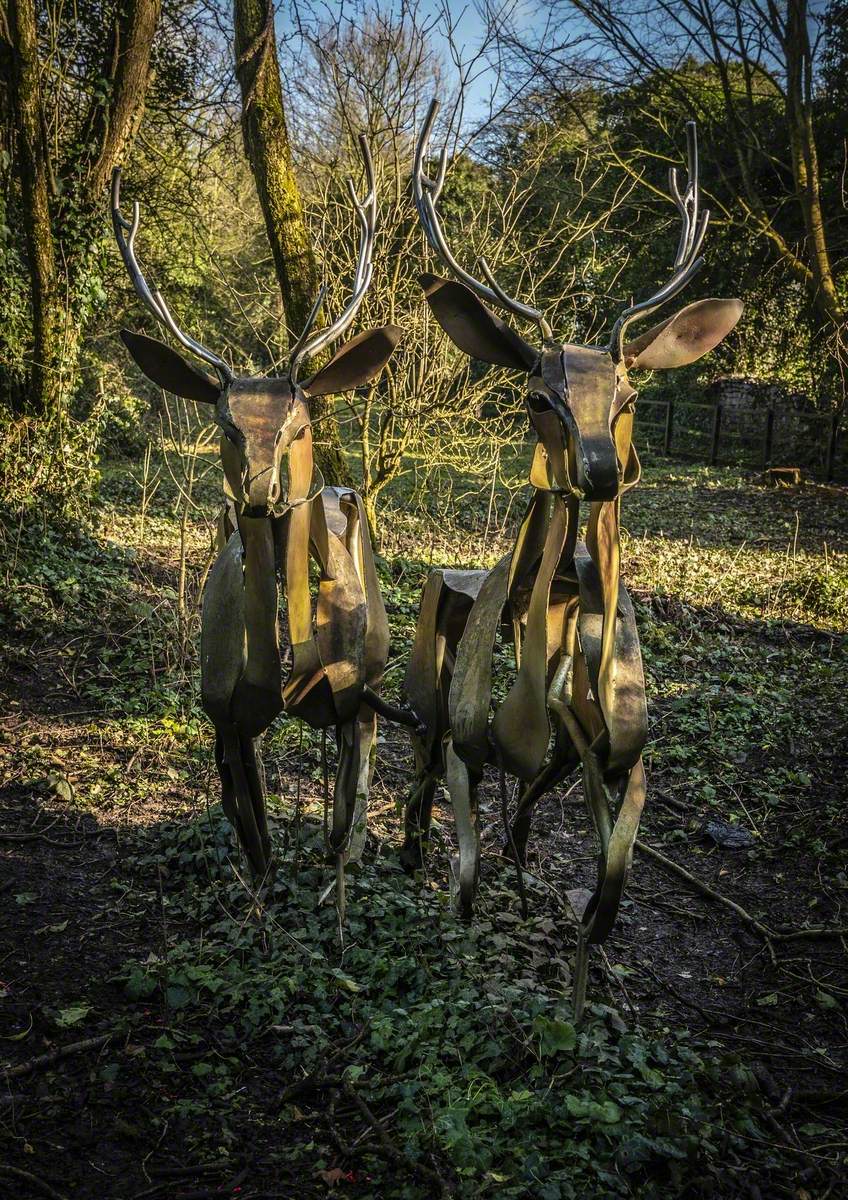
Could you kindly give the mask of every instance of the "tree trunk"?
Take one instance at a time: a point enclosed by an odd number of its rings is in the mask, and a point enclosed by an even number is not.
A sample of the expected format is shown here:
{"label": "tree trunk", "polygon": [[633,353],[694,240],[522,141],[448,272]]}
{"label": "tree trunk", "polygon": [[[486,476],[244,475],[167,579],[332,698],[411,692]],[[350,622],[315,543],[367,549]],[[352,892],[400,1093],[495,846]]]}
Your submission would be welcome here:
{"label": "tree trunk", "polygon": [[813,303],[820,315],[839,329],[844,322],[844,314],[834,282],[821,200],[821,191],[817,149],[813,124],[812,91],[813,64],[808,25],[806,0],[790,0],[786,20],[786,48],[787,70],[786,111],[793,171],[807,239],[807,260],[810,265]]}
{"label": "tree trunk", "polygon": [[53,181],[59,168],[52,163],[44,132],[46,124],[41,87],[35,0],[9,0],[8,25],[10,87],[30,283],[33,335],[32,363],[28,381],[29,408],[37,415],[46,416],[59,409],[76,383],[83,322],[64,296],[73,295],[75,275],[88,266],[91,242],[97,240],[105,219],[106,186],[114,164],[131,143],[141,119],[151,75],[150,62],[153,40],[161,13],[161,0],[126,0],[118,5],[103,74],[111,86],[106,104],[98,94],[94,101],[79,152],[62,165],[63,187],[59,195]]}
{"label": "tree trunk", "polygon": [[87,191],[93,206],[99,206],[113,169],[134,139],[143,115],[148,88],[152,77],[150,63],[153,41],[161,14],[162,0],[133,0],[117,6],[104,73],[111,85],[111,103],[107,106],[100,104],[96,106],[93,124],[93,144],[95,157],[88,172]]}
{"label": "tree trunk", "polygon": [[35,0],[11,0],[8,12],[11,50],[11,69],[10,74],[12,110],[17,130],[17,145],[27,257],[30,276],[33,337],[28,391],[30,408],[37,414],[48,414],[61,399],[63,329],[65,316],[58,276],[50,210],[50,171],[44,135],[44,118],[39,72]]}
{"label": "tree trunk", "polygon": [[[245,150],[252,169],[263,213],[289,328],[297,334],[304,326],[319,289],[318,273],[293,165],[283,102],[279,62],[276,48],[273,4],[266,0],[234,0],[236,70],[242,93],[242,127]],[[317,421],[315,445],[317,463],[327,483],[351,485],[351,478],[340,443],[338,425],[333,414],[332,400],[310,400],[311,416]]]}

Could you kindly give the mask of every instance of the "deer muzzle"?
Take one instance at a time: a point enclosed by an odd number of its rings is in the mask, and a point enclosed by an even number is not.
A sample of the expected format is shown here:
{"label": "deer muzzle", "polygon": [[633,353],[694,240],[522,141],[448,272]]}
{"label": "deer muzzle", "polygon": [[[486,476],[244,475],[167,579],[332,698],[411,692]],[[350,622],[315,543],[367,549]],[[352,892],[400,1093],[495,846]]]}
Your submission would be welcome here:
{"label": "deer muzzle", "polygon": [[542,356],[541,373],[553,410],[560,419],[564,431],[566,475],[572,492],[587,500],[610,500],[617,496],[620,488],[621,474],[611,424],[617,385],[615,367],[608,353],[592,348],[568,345],[545,351]]}

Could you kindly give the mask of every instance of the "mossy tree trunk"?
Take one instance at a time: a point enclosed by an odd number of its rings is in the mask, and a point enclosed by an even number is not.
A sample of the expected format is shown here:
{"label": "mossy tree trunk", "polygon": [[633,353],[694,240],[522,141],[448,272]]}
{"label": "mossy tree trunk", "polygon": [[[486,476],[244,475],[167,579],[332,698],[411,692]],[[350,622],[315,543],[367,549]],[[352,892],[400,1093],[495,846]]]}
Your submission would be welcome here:
{"label": "mossy tree trunk", "polygon": [[28,391],[30,407],[39,414],[50,410],[59,391],[64,310],[59,281],[50,210],[50,168],[45,138],[38,48],[35,0],[11,0],[8,12],[10,53],[11,113],[16,126],[23,219],[30,279],[33,339]]}
{"label": "mossy tree trunk", "polygon": [[[319,289],[319,275],[292,160],[291,147],[285,114],[274,26],[274,7],[268,0],[234,0],[236,70],[242,94],[242,127],[245,150],[252,169],[264,217],[288,325],[295,335],[303,328]],[[351,479],[341,446],[331,400],[310,401],[311,416],[316,422],[315,450],[317,463],[327,483],[350,485]]]}
{"label": "mossy tree trunk", "polygon": [[84,132],[69,155],[55,162],[44,134],[48,124],[42,90],[35,0],[9,0],[7,24],[0,23],[0,38],[5,42],[3,59],[8,65],[10,110],[14,126],[13,142],[18,162],[32,314],[32,349],[27,391],[29,409],[37,416],[48,416],[60,409],[77,382],[79,352],[85,319],[75,300],[77,279],[89,268],[92,244],[105,229],[106,189],[113,168],[130,146],[141,120],[151,77],[151,49],[161,13],[162,0],[116,0],[104,54],[102,77],[108,85],[105,97],[100,89],[93,94]]}

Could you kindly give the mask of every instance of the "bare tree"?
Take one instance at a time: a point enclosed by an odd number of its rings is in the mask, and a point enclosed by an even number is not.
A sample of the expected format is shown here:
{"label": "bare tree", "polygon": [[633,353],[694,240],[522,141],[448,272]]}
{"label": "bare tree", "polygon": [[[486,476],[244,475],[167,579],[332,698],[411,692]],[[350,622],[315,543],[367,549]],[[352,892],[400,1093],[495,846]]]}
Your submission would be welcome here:
{"label": "bare tree", "polygon": [[[575,0],[548,0],[541,21],[531,33],[511,27],[490,11],[489,19],[504,52],[524,73],[567,99],[579,80],[593,79],[605,87],[652,81],[680,105],[682,115],[699,119],[707,136],[712,128],[730,153],[734,170],[723,170],[722,183],[739,217],[771,246],[792,276],[802,284],[825,332],[832,337],[840,362],[845,359],[845,308],[834,277],[831,223],[824,211],[816,127],[815,82],[822,10],[806,0],[788,0],[783,6],[767,0]],[[787,158],[776,159],[763,126],[771,98],[780,104],[788,135]],[[698,67],[705,65],[712,71],[708,78]]]}
{"label": "bare tree", "polygon": [[[461,224],[460,241],[470,264],[484,253],[517,290],[527,286],[558,312],[560,325],[577,322],[579,291],[569,257],[576,242],[591,242],[628,191],[625,184],[612,205],[603,197],[587,149],[569,193],[569,204],[554,210],[553,218],[527,236],[534,220],[538,185],[552,149],[542,130],[518,162],[488,162],[463,147],[462,85],[476,57],[462,57],[448,34],[447,47],[457,54],[453,70],[434,51],[435,20],[412,0],[394,6],[371,8],[360,18],[315,27],[307,40],[313,59],[307,74],[301,61],[303,108],[293,110],[294,126],[313,171],[306,206],[325,248],[324,275],[332,296],[343,291],[348,274],[349,212],[340,180],[356,161],[356,134],[366,129],[373,148],[381,202],[374,282],[362,310],[363,323],[393,322],[403,327],[406,336],[378,384],[359,392],[347,404],[347,416],[360,456],[361,490],[371,526],[376,528],[379,496],[396,478],[410,471],[424,477],[444,466],[472,472],[485,487],[499,465],[503,445],[524,435],[516,428],[514,400],[506,379],[472,369],[433,323],[416,279],[419,271],[428,269],[429,256],[412,201],[410,178],[418,129],[429,100],[441,91],[449,118],[441,133],[455,151],[447,207]],[[478,124],[488,129],[490,112],[477,115]]]}

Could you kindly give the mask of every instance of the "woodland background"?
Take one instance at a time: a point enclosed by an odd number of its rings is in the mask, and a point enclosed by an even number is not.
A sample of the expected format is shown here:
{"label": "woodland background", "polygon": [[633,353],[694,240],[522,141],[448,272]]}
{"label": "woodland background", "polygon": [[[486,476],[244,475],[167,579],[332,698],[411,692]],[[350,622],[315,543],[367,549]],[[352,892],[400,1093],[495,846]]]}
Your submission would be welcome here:
{"label": "woodland background", "polygon": [[[419,3],[221,6],[165,0],[2,0],[0,21],[0,1194],[85,1200],[327,1197],[428,1200],[435,1195],[563,1200],[592,1197],[835,1200],[846,1193],[848,974],[845,679],[848,674],[848,506],[844,487],[818,482],[770,490],[758,472],[657,456],[648,400],[709,401],[728,374],[758,380],[799,429],[827,426],[845,403],[847,5],[796,0],[507,0],[466,10]],[[699,121],[702,185],[714,214],[703,270],[680,303],[709,295],[742,297],[746,314],[720,349],[688,369],[641,379],[636,439],[646,470],[622,507],[622,571],[636,608],[649,699],[648,801],[619,925],[591,968],[591,1006],[580,1030],[572,1022],[570,889],[592,887],[597,853],[578,781],[568,781],[540,807],[526,877],[531,915],[523,922],[503,844],[497,778],[482,784],[483,873],[476,922],[461,927],[450,909],[451,811],[440,795],[428,874],[412,880],[399,869],[400,810],[413,774],[407,734],[383,723],[363,868],[350,872],[346,929],[340,939],[322,846],[323,784],[319,736],[283,720],[264,739],[278,875],[261,904],[248,885],[223,813],[198,686],[199,598],[212,560],[221,489],[216,432],[206,413],[153,390],[132,367],[116,334],[123,325],[162,337],[130,288],[109,228],[108,185],[113,166],[123,166],[122,208],[142,204],[138,258],[184,328],[245,373],[281,365],[323,279],[329,319],[345,304],[357,239],[343,178],[361,180],[356,138],[364,130],[375,155],[380,203],[375,279],[356,328],[396,321],[407,334],[379,383],[312,412],[325,477],[352,480],[366,498],[393,638],[385,694],[399,700],[423,582],[431,565],[491,567],[510,547],[526,496],[531,443],[515,378],[467,364],[429,320],[415,275],[430,264],[411,204],[409,173],[417,127],[434,93],[444,102],[433,145],[456,151],[441,205],[446,233],[466,268],[484,253],[507,290],[547,309],[561,338],[603,339],[622,306],[666,280],[679,236],[666,170],[682,163],[686,118]]]}
{"label": "woodland background", "polygon": [[[52,504],[80,507],[95,493],[100,456],[144,447],[146,402],[114,334],[144,322],[110,235],[107,191],[113,166],[123,165],[125,208],[136,198],[144,210],[138,245],[143,265],[184,325],[246,372],[280,363],[323,278],[331,284],[325,311],[339,311],[355,250],[344,178],[359,171],[355,137],[365,131],[377,161],[381,207],[377,275],[360,323],[396,321],[409,330],[404,349],[372,392],[337,404],[357,479],[375,522],[378,494],[400,473],[456,459],[458,439],[486,469],[510,435],[518,409],[514,394],[505,392],[500,425],[474,420],[497,384],[467,371],[428,326],[415,277],[426,260],[410,200],[409,173],[415,133],[431,96],[441,95],[455,159],[443,201],[446,225],[460,238],[467,264],[485,252],[510,289],[555,314],[558,335],[577,340],[602,338],[624,303],[664,279],[676,244],[676,213],[667,196],[666,171],[683,153],[685,120],[699,121],[703,185],[714,215],[699,294],[741,296],[747,311],[735,337],[681,377],[643,380],[642,395],[703,399],[710,381],[732,373],[770,384],[777,409],[831,413],[844,406],[845,183],[848,28],[845,5],[653,4],[583,0],[530,8],[507,1],[469,15],[416,3],[284,9],[273,24],[262,0],[240,0],[235,9],[158,0],[66,5],[16,0],[5,8],[1,38],[0,169],[0,404],[3,496],[14,503],[50,494]],[[332,418],[326,422],[325,454],[336,440]],[[335,445],[331,464],[336,475],[346,470]]]}

